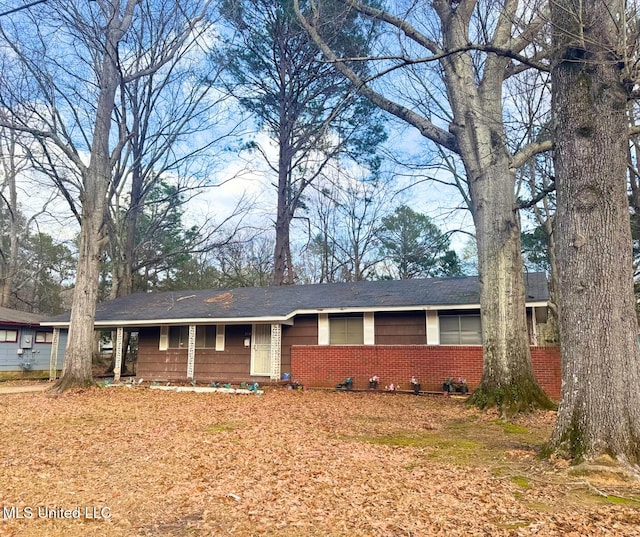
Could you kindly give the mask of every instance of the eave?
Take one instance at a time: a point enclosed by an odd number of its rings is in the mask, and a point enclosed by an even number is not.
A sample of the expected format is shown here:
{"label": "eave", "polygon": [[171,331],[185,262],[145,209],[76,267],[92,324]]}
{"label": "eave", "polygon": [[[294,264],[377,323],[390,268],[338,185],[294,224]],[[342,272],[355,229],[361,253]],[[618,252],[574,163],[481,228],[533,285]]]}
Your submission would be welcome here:
{"label": "eave", "polygon": [[[225,324],[225,325],[252,324],[277,324],[292,325],[294,317],[298,315],[306,315],[324,313],[328,314],[345,313],[390,312],[459,310],[467,309],[472,310],[480,309],[480,303],[474,304],[421,305],[394,306],[384,307],[379,306],[363,307],[343,307],[329,308],[299,309],[285,315],[246,317],[206,317],[163,319],[152,318],[144,319],[96,320],[94,325],[96,329],[109,329],[119,327],[138,327],[161,326]],[[40,322],[41,326],[64,328],[69,327],[70,321],[46,322]],[[525,307],[547,307],[548,301],[525,302]]]}

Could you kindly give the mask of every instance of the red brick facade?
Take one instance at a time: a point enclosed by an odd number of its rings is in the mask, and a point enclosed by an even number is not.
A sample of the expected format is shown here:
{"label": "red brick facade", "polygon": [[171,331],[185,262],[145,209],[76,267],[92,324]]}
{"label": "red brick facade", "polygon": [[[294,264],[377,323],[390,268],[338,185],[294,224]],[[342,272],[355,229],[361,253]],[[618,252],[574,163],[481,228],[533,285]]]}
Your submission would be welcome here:
{"label": "red brick facade", "polygon": [[[392,383],[404,390],[411,389],[410,380],[413,375],[419,379],[422,390],[438,392],[442,390],[442,382],[449,377],[464,377],[472,391],[478,384],[482,373],[482,348],[478,346],[431,346],[423,345],[327,346],[308,345],[291,347],[291,378],[309,386],[320,387],[333,387],[348,377],[354,378],[354,389],[366,389],[370,376],[377,375],[381,378],[379,390]],[[532,359],[535,373],[542,387],[551,398],[560,399],[560,353],[558,347],[531,347]]]}

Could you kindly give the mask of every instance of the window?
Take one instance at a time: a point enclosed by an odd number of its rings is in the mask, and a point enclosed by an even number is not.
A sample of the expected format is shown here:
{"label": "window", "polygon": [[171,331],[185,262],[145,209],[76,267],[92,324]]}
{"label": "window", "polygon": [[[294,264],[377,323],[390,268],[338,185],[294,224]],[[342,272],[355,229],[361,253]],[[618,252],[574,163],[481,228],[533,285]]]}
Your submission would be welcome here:
{"label": "window", "polygon": [[216,348],[216,325],[210,325],[208,326],[196,326],[196,348]]}
{"label": "window", "polygon": [[445,345],[478,345],[482,344],[481,333],[481,323],[479,314],[468,314],[464,315],[439,315],[440,335],[440,344]]}
{"label": "window", "polygon": [[168,348],[176,348],[187,347],[188,343],[188,326],[170,326],[169,329],[169,339]]}
{"label": "window", "polygon": [[7,330],[3,329],[1,330],[0,331],[0,342],[17,342],[18,333],[17,330]]}
{"label": "window", "polygon": [[[196,335],[195,348],[216,348],[216,325],[208,325],[206,326],[196,326]],[[171,326],[169,329],[169,335],[168,348],[188,348],[189,326]]]}
{"label": "window", "polygon": [[36,331],[35,338],[35,343],[52,343],[53,341],[53,332]]}
{"label": "window", "polygon": [[333,345],[360,345],[364,344],[364,324],[362,315],[351,316],[329,317],[329,343]]}

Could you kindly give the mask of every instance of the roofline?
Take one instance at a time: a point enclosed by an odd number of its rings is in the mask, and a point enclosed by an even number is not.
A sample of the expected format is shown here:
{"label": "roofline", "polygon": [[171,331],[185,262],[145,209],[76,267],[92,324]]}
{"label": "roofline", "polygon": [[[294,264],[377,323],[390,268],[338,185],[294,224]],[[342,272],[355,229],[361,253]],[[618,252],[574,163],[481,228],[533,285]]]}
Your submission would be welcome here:
{"label": "roofline", "polygon": [[[141,319],[98,321],[94,324],[95,328],[108,328],[122,326],[138,326],[142,327],[153,326],[178,326],[188,324],[200,325],[207,324],[248,324],[273,322],[283,324],[292,324],[295,316],[300,315],[325,313],[329,314],[338,313],[392,312],[453,310],[468,309],[480,309],[480,303],[475,304],[441,305],[424,305],[380,307],[351,307],[329,308],[301,309],[296,310],[287,315],[281,316],[247,317],[202,318],[152,319]],[[69,327],[70,321],[45,322],[40,322],[40,326],[63,327]],[[535,302],[526,302],[524,307],[548,307],[548,301],[537,301]]]}

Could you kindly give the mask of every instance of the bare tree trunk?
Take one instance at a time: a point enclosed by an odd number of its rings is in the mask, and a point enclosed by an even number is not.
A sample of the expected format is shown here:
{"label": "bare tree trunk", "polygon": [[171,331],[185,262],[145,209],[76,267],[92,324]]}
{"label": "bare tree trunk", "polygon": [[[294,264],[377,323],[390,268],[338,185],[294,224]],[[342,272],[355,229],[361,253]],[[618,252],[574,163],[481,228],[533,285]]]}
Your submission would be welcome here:
{"label": "bare tree trunk", "polygon": [[18,237],[19,229],[16,181],[17,169],[16,158],[17,133],[8,129],[3,129],[7,153],[2,150],[5,185],[8,189],[9,196],[3,200],[7,205],[9,236],[9,251],[2,256],[3,271],[1,281],[0,306],[5,307],[11,307],[11,295],[14,285],[14,280],[18,267]]}
{"label": "bare tree trunk", "polygon": [[103,221],[105,205],[106,188],[100,188],[100,184],[94,186],[86,191],[87,198],[83,205],[83,219],[81,229],[78,262],[69,329],[68,343],[61,377],[52,388],[53,392],[60,393],[72,387],[86,387],[93,384],[92,367],[92,354],[94,338],[94,326],[99,276],[100,259],[104,243],[103,230]]}
{"label": "bare tree trunk", "polygon": [[272,280],[272,285],[285,285],[293,283],[292,272],[290,268],[290,259],[289,255],[290,247],[289,242],[290,238],[290,220],[285,216],[280,217],[281,211],[278,211],[278,216],[276,224],[276,236],[274,252],[274,272]]}
{"label": "bare tree trunk", "polygon": [[[273,286],[294,284],[294,276],[291,256],[290,239],[290,229],[295,203],[291,198],[290,186],[291,182],[290,172],[293,153],[288,140],[288,131],[283,126],[280,139],[277,200],[276,231],[274,253],[274,270],[272,282]],[[289,125],[284,116],[281,124]]]}
{"label": "bare tree trunk", "polygon": [[278,211],[276,225],[276,235],[274,253],[274,272],[272,282],[273,285],[285,285],[293,283],[293,271],[291,266],[290,249],[290,219],[287,215],[288,211],[286,207],[281,210],[279,206]]}
{"label": "bare tree trunk", "polygon": [[476,232],[481,293],[481,310],[484,362],[481,382],[471,398],[472,403],[482,408],[497,406],[505,416],[536,407],[549,408],[554,406],[540,387],[533,372],[526,319],[523,265],[521,250],[520,223],[515,207],[516,203],[514,191],[515,177],[508,167],[508,159],[504,146],[493,145],[490,158],[498,161],[496,165],[485,165],[477,168],[475,162],[467,166]]}
{"label": "bare tree trunk", "polygon": [[[549,144],[534,144],[515,155],[509,154],[503,117],[503,88],[510,62],[504,55],[492,51],[482,58],[482,68],[478,69],[478,57],[464,51],[479,36],[472,22],[487,32],[484,37],[492,49],[522,52],[539,27],[542,17],[516,38],[515,20],[518,9],[517,2],[507,2],[488,17],[496,19],[490,31],[474,15],[478,2],[435,0],[430,3],[440,20],[438,41],[433,41],[430,33],[423,34],[408,19],[357,0],[343,0],[364,15],[391,25],[413,43],[401,52],[416,44],[438,59],[452,118],[447,130],[431,122],[430,115],[418,113],[429,96],[421,95],[413,108],[378,92],[337,57],[334,51],[324,42],[311,22],[301,17],[298,0],[294,0],[294,5],[304,25],[324,54],[354,85],[360,92],[381,108],[419,129],[422,135],[447,150],[459,155],[465,166],[469,193],[462,193],[474,217],[478,242],[479,270],[481,277],[481,299],[484,363],[482,383],[472,399],[480,408],[497,404],[504,414],[552,404],[540,388],[533,374],[526,324],[519,224],[514,194],[516,169]],[[422,20],[432,30],[431,21]]]}
{"label": "bare tree trunk", "polygon": [[[521,251],[521,229],[515,196],[516,178],[504,131],[502,103],[503,75],[507,61],[500,56],[488,56],[485,66],[485,78],[480,88],[474,84],[474,71],[470,57],[454,57],[443,62],[454,116],[452,131],[456,136],[465,168],[477,241],[483,348],[483,373],[481,381],[470,401],[480,408],[497,406],[504,416],[539,407],[552,408],[553,404],[540,387],[533,372],[526,319],[524,269]],[[467,32],[451,31],[445,34],[449,48],[462,48]],[[440,9],[442,21],[455,20],[459,15],[445,7]]]}
{"label": "bare tree trunk", "polygon": [[61,377],[52,388],[53,392],[60,393],[72,387],[85,387],[93,384],[92,369],[92,347],[100,268],[100,259],[108,237],[105,231],[108,188],[111,180],[110,137],[112,116],[116,93],[121,81],[118,63],[118,43],[130,25],[137,0],[128,0],[123,15],[120,14],[120,2],[114,2],[109,6],[111,12],[105,32],[105,44],[99,72],[100,85],[89,165],[85,171],[83,180],[81,228],[77,270],[70,321],[68,343]]}
{"label": "bare tree trunk", "polygon": [[622,462],[636,464],[640,461],[640,406],[636,392],[640,382],[640,366],[633,286],[629,212],[626,188],[627,142],[626,92],[623,85],[625,60],[617,55],[622,39],[618,21],[624,20],[620,11],[624,4],[606,0],[588,0],[583,3],[562,0],[552,4],[552,21],[556,30],[554,38],[558,55],[552,69],[553,98],[552,105],[555,136],[555,164],[557,195],[555,234],[558,251],[559,310],[562,362],[562,397],[556,426],[549,447],[577,461],[592,460],[603,454],[615,456]]}
{"label": "bare tree trunk", "polygon": [[[123,217],[119,214],[112,215],[113,237],[111,238],[110,253],[112,268],[112,285],[109,298],[113,299],[130,295],[133,291],[133,279],[136,244],[136,236],[138,229],[139,216],[142,211],[142,179],[139,170],[140,155],[135,154],[132,175],[132,184],[130,192],[130,206]],[[119,218],[124,218],[124,225],[120,224]]]}

